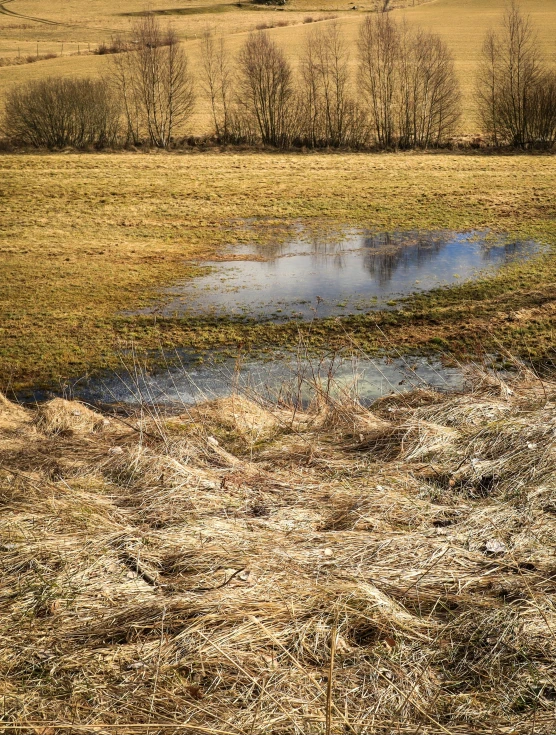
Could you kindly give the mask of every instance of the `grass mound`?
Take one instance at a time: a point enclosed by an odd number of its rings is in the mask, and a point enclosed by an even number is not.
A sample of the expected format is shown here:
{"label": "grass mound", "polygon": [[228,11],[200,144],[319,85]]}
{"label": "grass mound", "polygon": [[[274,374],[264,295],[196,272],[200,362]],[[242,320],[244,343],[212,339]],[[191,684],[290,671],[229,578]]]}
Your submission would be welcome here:
{"label": "grass mound", "polygon": [[379,400],[368,411],[347,397],[341,400],[319,390],[313,404],[303,411],[237,396],[196,406],[176,418],[147,409],[128,419],[105,418],[78,404],[57,400],[29,412],[0,398],[0,533],[2,574],[0,585],[0,682],[2,732],[297,733],[553,733],[556,710],[556,386],[523,371],[508,383],[477,372],[469,375],[470,392],[448,395],[427,389]]}

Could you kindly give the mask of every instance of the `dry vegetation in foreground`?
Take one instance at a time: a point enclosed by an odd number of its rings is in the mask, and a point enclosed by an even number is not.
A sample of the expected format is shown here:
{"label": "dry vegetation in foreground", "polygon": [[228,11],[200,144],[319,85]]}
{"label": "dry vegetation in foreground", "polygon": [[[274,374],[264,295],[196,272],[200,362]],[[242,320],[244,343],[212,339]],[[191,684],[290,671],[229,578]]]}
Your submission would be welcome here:
{"label": "dry vegetation in foreground", "polygon": [[2,399],[0,406],[0,466],[2,570],[0,668],[3,731],[36,733],[95,732],[119,732],[290,733],[553,733],[556,710],[556,599],[554,546],[556,535],[556,383],[542,382],[523,369],[510,383],[474,369],[468,375],[471,393],[446,395],[427,389],[382,399],[365,410],[349,394],[335,400],[322,389],[306,411],[236,396],[192,407],[177,418],[146,411],[125,421],[100,415],[79,404],[56,399],[31,412]]}

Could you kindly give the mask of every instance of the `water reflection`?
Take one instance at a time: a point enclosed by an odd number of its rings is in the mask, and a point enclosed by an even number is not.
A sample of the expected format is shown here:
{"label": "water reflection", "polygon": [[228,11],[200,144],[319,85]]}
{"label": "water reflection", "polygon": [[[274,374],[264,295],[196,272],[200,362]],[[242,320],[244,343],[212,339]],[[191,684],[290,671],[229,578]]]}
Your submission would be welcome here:
{"label": "water reflection", "polygon": [[391,282],[397,270],[401,268],[405,271],[409,269],[420,269],[426,264],[432,261],[446,245],[446,238],[441,236],[435,237],[430,235],[425,238],[417,237],[413,242],[409,235],[403,246],[400,248],[399,238],[389,233],[366,236],[364,242],[365,251],[364,256],[365,267],[373,278],[377,281],[380,286],[385,286]]}
{"label": "water reflection", "polygon": [[179,283],[165,291],[161,301],[142,313],[157,312],[167,315],[204,315],[208,314],[263,317],[279,320],[295,316],[306,319],[315,316],[332,316],[385,307],[392,299],[417,291],[460,282],[494,270],[513,260],[529,258],[541,249],[536,242],[511,239],[504,236],[493,237],[487,232],[454,233],[446,231],[381,233],[351,230],[336,239],[306,236],[301,230],[292,240],[280,243],[244,245],[234,249],[234,256],[243,255],[248,259],[214,263],[212,271],[206,276]]}

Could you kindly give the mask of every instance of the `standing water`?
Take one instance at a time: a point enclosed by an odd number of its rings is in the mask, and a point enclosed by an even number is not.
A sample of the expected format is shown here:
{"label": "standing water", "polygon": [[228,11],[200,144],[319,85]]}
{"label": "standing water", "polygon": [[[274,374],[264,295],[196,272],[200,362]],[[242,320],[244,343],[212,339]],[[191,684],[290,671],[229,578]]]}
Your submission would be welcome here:
{"label": "standing water", "polygon": [[352,231],[335,241],[316,239],[309,241],[300,236],[280,244],[268,245],[255,244],[233,249],[234,261],[205,263],[213,268],[207,275],[179,282],[164,291],[158,302],[140,313],[156,313],[168,316],[218,316],[268,318],[282,320],[294,317],[304,319],[344,315],[393,306],[393,300],[410,294],[479,277],[513,261],[527,259],[541,250],[538,243],[493,236],[489,232],[365,233]]}
{"label": "standing water", "polygon": [[[513,261],[527,259],[542,250],[538,243],[491,235],[487,232],[399,232],[391,234],[353,231],[333,240],[305,237],[301,229],[296,237],[281,243],[243,245],[230,250],[230,261],[208,263],[213,266],[207,275],[180,282],[162,292],[160,301],[140,313],[173,316],[252,318],[279,320],[337,316],[395,306],[395,300],[408,294],[479,277]],[[325,360],[298,359],[294,354],[277,352],[264,360],[249,358],[240,365],[228,357],[202,362],[198,353],[182,350],[179,354],[180,367],[173,366],[152,375],[131,369],[74,381],[57,393],[96,403],[187,405],[198,401],[227,395],[234,391],[269,398],[306,402],[311,397],[316,381],[325,381],[334,396],[348,390],[366,404],[385,394],[430,385],[444,390],[463,387],[462,370],[420,357],[408,361],[402,358]],[[46,398],[44,391],[32,392],[33,399]]]}
{"label": "standing water", "polygon": [[[179,362],[153,374],[139,370],[132,363],[128,368],[91,378],[77,380],[65,386],[57,393],[69,398],[77,398],[92,404],[116,404],[134,406],[141,404],[164,405],[175,408],[229,395],[236,392],[253,398],[297,404],[306,404],[314,396],[316,385],[336,399],[346,395],[357,398],[365,406],[382,396],[428,386],[444,390],[461,389],[465,380],[459,367],[447,367],[439,361],[423,357],[403,358],[341,357],[337,356],[320,358],[286,352],[275,354],[272,360],[254,359],[239,360],[215,355],[200,364],[194,352],[179,351]],[[49,396],[42,390],[20,398],[26,400],[43,400]]]}

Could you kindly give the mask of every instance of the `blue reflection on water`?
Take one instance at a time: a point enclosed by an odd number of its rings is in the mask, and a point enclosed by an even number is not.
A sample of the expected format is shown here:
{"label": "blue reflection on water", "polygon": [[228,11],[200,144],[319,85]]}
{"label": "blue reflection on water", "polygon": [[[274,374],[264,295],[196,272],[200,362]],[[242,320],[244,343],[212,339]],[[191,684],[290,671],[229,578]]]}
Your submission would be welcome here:
{"label": "blue reflection on water", "polygon": [[529,258],[542,249],[538,243],[493,236],[488,232],[413,232],[379,233],[351,231],[335,239],[303,239],[302,235],[283,243],[245,246],[234,251],[248,259],[211,263],[213,269],[207,275],[181,282],[165,290],[159,303],[141,312],[169,315],[222,315],[270,318],[280,320],[294,316],[304,319],[343,315],[387,306],[392,300],[412,293],[479,277],[515,260]]}

